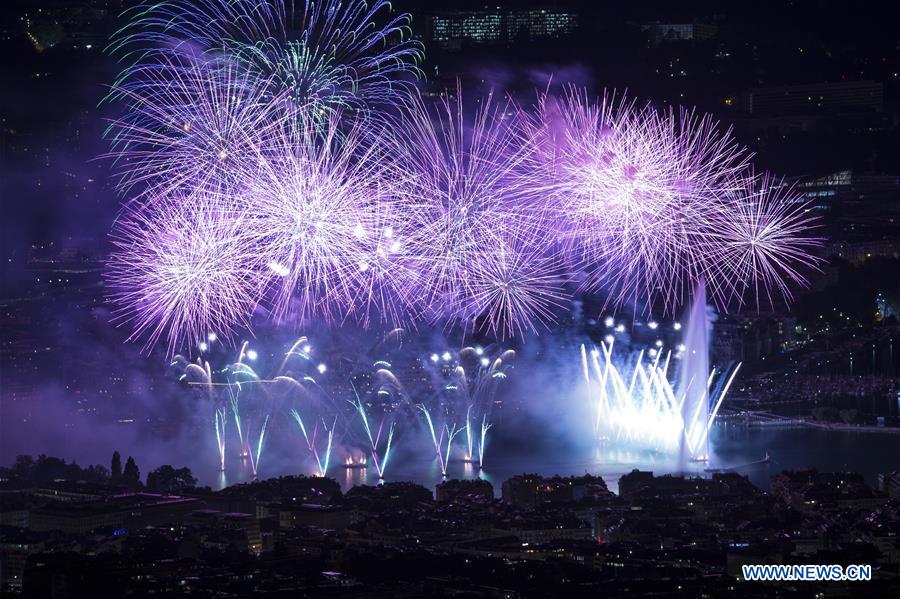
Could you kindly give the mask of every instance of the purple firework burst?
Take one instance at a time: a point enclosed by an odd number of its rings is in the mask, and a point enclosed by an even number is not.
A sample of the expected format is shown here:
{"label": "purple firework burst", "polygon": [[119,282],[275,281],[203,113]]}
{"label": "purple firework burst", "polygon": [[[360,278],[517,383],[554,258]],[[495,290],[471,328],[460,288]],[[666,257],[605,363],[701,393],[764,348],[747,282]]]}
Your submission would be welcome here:
{"label": "purple firework burst", "polygon": [[753,300],[758,308],[766,304],[773,306],[778,296],[787,301],[792,300],[792,286],[806,286],[806,273],[816,269],[819,261],[814,252],[823,240],[811,234],[818,226],[808,206],[791,186],[782,179],[766,174],[744,178],[721,208],[724,212],[716,221],[715,230],[710,234],[709,251],[715,252],[715,260],[710,260],[708,280],[716,282],[739,305]]}
{"label": "purple firework burst", "polygon": [[247,234],[246,215],[236,206],[223,204],[219,197],[200,192],[189,196],[174,195],[157,200],[152,211],[127,207],[114,225],[111,236],[115,248],[108,260],[106,278],[113,291],[111,299],[116,308],[115,320],[131,327],[131,339],[143,339],[147,349],[164,338],[171,353],[182,343],[196,344],[212,332],[228,337],[232,331],[249,326],[249,318],[261,296],[262,265],[252,237]]}
{"label": "purple firework burst", "polygon": [[260,304],[278,321],[356,321],[366,326],[424,321],[487,331],[498,337],[524,335],[552,322],[566,300],[565,284],[578,276],[584,293],[605,292],[610,303],[673,312],[701,279],[718,305],[788,298],[816,261],[809,214],[789,186],[749,169],[749,153],[712,119],[683,110],[659,110],[610,94],[595,101],[573,87],[559,98],[544,94],[530,115],[489,95],[467,113],[459,89],[432,102],[407,86],[421,51],[408,37],[407,16],[385,17],[391,8],[384,0],[308,1],[297,11],[281,0],[166,0],[137,7],[132,23],[116,34],[113,49],[129,63],[109,94],[126,109],[109,127],[114,161],[130,201],[114,227],[109,272],[117,318],[150,346],[165,337],[170,350],[205,336],[249,327],[251,316]]}
{"label": "purple firework burst", "polygon": [[290,115],[290,107],[279,98],[266,95],[264,87],[232,64],[216,60],[191,59],[186,55],[176,55],[153,68],[143,70],[140,85],[118,86],[114,92],[127,108],[126,112],[110,124],[107,134],[112,140],[111,154],[121,178],[119,187],[125,191],[136,188],[138,196],[149,200],[175,192],[190,194],[196,190],[220,189],[234,185],[248,160],[253,160],[280,126],[280,118]]}
{"label": "purple firework burst", "polygon": [[474,263],[470,271],[463,311],[484,329],[499,337],[523,336],[527,331],[538,332],[538,325],[546,326],[555,320],[556,314],[566,303],[564,288],[567,276],[558,256],[533,239],[534,233],[522,232],[508,235],[506,239],[498,239],[491,255]]}
{"label": "purple firework burst", "polygon": [[[428,321],[443,321],[449,326],[485,315],[490,329],[502,333],[533,328],[534,322],[546,322],[552,318],[549,308],[558,294],[558,284],[553,277],[542,277],[531,271],[542,252],[549,249],[535,178],[540,174],[527,167],[532,147],[518,121],[518,112],[510,102],[498,103],[490,96],[483,99],[474,115],[467,118],[459,89],[455,97],[444,95],[432,106],[417,94],[404,104],[401,116],[394,122],[387,142],[393,171],[405,182],[398,188],[410,231],[405,253],[416,276],[417,293]],[[515,278],[515,292],[507,285]],[[505,284],[510,293],[499,292]]]}
{"label": "purple firework burst", "polygon": [[315,317],[338,322],[355,315],[366,325],[373,321],[397,323],[402,315],[401,301],[408,287],[404,282],[406,272],[399,255],[404,227],[398,224],[398,211],[393,208],[395,182],[388,182],[384,168],[385,159],[378,147],[364,144],[362,128],[344,123],[339,129],[337,119],[332,119],[323,127],[319,121],[304,116],[287,123],[269,149],[256,160],[247,164],[249,172],[245,177],[250,227],[268,267],[267,278],[275,316],[300,322]]}
{"label": "purple firework burst", "polygon": [[717,207],[741,185],[749,155],[725,132],[708,116],[698,117],[688,111],[659,111],[610,96],[593,103],[585,93],[573,90],[551,104],[546,99],[539,104],[538,118],[547,119],[545,136],[553,135],[554,150],[551,158],[543,157],[546,175],[552,186],[564,250],[586,277],[582,287],[589,291],[606,290],[612,304],[662,302],[664,311],[673,311],[683,300],[695,281],[704,275],[710,256],[701,252],[722,213]]}

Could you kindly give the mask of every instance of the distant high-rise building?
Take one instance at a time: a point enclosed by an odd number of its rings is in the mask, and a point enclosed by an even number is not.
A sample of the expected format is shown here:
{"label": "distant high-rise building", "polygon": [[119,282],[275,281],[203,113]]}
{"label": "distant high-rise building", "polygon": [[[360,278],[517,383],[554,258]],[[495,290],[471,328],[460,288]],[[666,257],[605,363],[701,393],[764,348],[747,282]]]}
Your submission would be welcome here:
{"label": "distant high-rise building", "polygon": [[750,89],[744,94],[743,105],[746,112],[755,116],[779,116],[850,112],[882,112],[884,108],[884,85],[879,81],[843,81],[796,85],[788,85]]}
{"label": "distant high-rise building", "polygon": [[575,30],[577,23],[577,14],[573,12],[544,9],[507,9],[497,7],[477,10],[455,11],[442,11],[429,16],[427,32],[428,41],[446,49],[456,49],[468,45],[508,45],[521,40],[533,41],[537,40],[563,38],[570,36]]}
{"label": "distant high-rise building", "polygon": [[824,251],[826,257],[835,256],[849,262],[860,264],[872,258],[900,256],[900,175],[859,173],[851,169],[845,169],[825,175],[802,179],[795,185],[811,208],[829,216],[831,230]]}
{"label": "distant high-rise building", "polygon": [[702,41],[714,38],[718,33],[718,25],[711,23],[669,23],[651,22],[643,24],[642,29],[648,34],[650,42],[655,45],[667,42],[696,41]]}
{"label": "distant high-rise building", "polygon": [[567,37],[573,33],[576,23],[576,14],[569,12],[542,10],[530,10],[510,11],[506,13],[506,39],[510,42],[524,37],[529,40]]}

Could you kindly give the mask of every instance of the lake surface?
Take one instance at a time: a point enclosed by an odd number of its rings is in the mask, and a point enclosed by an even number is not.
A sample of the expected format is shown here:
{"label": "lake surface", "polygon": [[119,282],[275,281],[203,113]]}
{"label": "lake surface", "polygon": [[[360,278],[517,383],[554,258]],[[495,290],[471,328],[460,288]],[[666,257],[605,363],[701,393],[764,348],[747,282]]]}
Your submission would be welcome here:
{"label": "lake surface", "polygon": [[[619,477],[635,468],[661,474],[683,472],[700,476],[711,476],[704,468],[731,469],[748,477],[758,487],[768,490],[771,476],[785,469],[815,468],[821,471],[853,471],[861,473],[874,487],[879,473],[900,469],[900,434],[871,432],[833,431],[801,427],[777,428],[751,428],[741,425],[717,424],[711,432],[711,456],[709,464],[691,463],[682,468],[674,457],[627,451],[611,446],[577,449],[555,447],[551,444],[508,444],[496,442],[488,448],[483,471],[461,460],[451,461],[448,467],[448,478],[484,478],[494,485],[495,493],[499,495],[502,482],[512,476],[526,472],[548,476],[593,474],[602,476],[611,490],[617,493]],[[442,478],[433,454],[421,453],[411,457],[393,456],[385,477],[389,481],[411,481],[432,489]],[[234,463],[224,474],[208,468],[194,470],[201,482],[217,488],[251,479],[247,464]],[[376,484],[378,479],[374,469],[348,469],[339,465],[330,467],[328,474],[340,482],[345,490],[357,484]],[[276,472],[267,471],[266,464],[261,463],[260,477],[293,473],[282,464]],[[767,453],[772,459],[766,463],[759,463]]]}

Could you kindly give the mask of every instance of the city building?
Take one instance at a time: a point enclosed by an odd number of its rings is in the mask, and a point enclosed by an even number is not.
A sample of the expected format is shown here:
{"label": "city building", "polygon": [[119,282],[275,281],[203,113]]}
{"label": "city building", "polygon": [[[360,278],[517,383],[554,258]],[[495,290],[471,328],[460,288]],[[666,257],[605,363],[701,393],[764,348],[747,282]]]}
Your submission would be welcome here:
{"label": "city building", "polygon": [[687,23],[672,23],[650,22],[642,25],[641,29],[647,33],[651,44],[656,45],[671,42],[698,41],[705,41],[715,38],[718,32],[718,26],[714,23],[703,23],[699,22]]}
{"label": "city building", "polygon": [[468,46],[489,45],[501,45],[508,46],[518,42],[533,42],[541,40],[563,39],[572,35],[577,27],[578,16],[575,12],[541,8],[529,9],[520,9],[496,7],[476,10],[444,10],[435,12],[427,16],[426,41],[445,49],[453,50]]}
{"label": "city building", "polygon": [[882,112],[884,108],[884,86],[882,82],[862,80],[863,81],[844,81],[751,88],[745,93],[742,104],[746,112],[755,116],[776,116],[826,114],[853,112]]}
{"label": "city building", "polygon": [[460,480],[454,479],[440,483],[436,485],[435,497],[437,502],[464,502],[489,503],[494,501],[494,490],[492,485],[488,481],[480,479],[468,480]]}
{"label": "city building", "polygon": [[31,511],[29,515],[29,527],[37,531],[56,530],[72,533],[82,533],[101,528],[126,529],[179,520],[198,508],[199,500],[187,497],[167,496],[145,493],[132,493],[84,502],[53,502]]}

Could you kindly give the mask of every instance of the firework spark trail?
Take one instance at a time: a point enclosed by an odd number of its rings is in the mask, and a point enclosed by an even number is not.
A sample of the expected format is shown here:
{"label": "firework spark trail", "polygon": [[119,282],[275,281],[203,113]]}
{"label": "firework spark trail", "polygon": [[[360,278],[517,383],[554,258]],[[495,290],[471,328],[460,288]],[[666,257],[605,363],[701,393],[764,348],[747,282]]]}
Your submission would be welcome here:
{"label": "firework spark trail", "polygon": [[[247,396],[243,401],[241,397],[245,387],[261,386],[269,381],[261,380],[254,370],[245,364],[238,363],[233,365],[228,369],[226,387],[229,391],[233,411],[241,443],[241,457],[248,459],[254,476],[256,476],[262,452],[264,439],[270,415],[270,410],[264,408],[260,398]],[[253,440],[255,425],[261,418],[262,423],[256,432],[256,446],[254,451]]]}
{"label": "firework spark trail", "polygon": [[226,447],[225,442],[226,408],[215,408],[215,414],[214,421],[217,444],[220,460],[220,470],[224,472],[225,468]]}
{"label": "firework spark trail", "polygon": [[380,478],[383,478],[383,474],[386,470],[390,456],[395,429],[393,421],[391,422],[385,446],[382,462],[378,469]]}
{"label": "firework spark trail", "polygon": [[[442,449],[444,436],[451,431],[450,426],[443,426],[439,427],[440,435],[438,435],[430,412],[424,404],[420,404],[416,407],[422,412],[425,417],[428,428],[435,453],[442,476],[446,476],[447,469],[445,460]],[[450,446],[452,442],[452,436],[447,441],[447,459],[449,459]]]}
{"label": "firework spark trail", "polygon": [[484,458],[486,447],[487,437],[487,433],[494,424],[487,421],[487,414],[483,414],[477,444],[475,441],[475,433],[472,427],[469,409],[467,411],[464,429],[466,433],[466,437],[467,449],[465,459],[468,462],[474,462],[476,453],[478,456],[477,460],[479,468],[483,468],[484,464]]}
{"label": "firework spark trail", "polygon": [[386,441],[383,451],[381,460],[379,460],[380,444],[380,440],[381,430],[385,421],[382,417],[377,436],[373,436],[368,417],[361,399],[357,396],[356,402],[350,402],[356,409],[362,422],[369,444],[371,457],[378,473],[379,478],[383,479],[386,471],[387,466],[394,434],[394,421],[390,422]]}
{"label": "firework spark trail", "polygon": [[720,285],[738,305],[743,305],[751,297],[758,309],[764,305],[774,306],[776,293],[789,302],[792,298],[791,285],[806,286],[806,279],[802,271],[817,269],[818,260],[813,253],[823,240],[809,235],[816,227],[816,222],[805,203],[798,201],[797,194],[784,180],[767,174],[757,177],[747,177],[722,208],[726,213],[716,219],[717,225],[710,242],[719,255],[706,278]]}
{"label": "firework spark trail", "polygon": [[396,256],[403,243],[400,213],[392,208],[394,183],[388,184],[382,165],[385,159],[381,150],[363,142],[363,129],[356,125],[341,125],[333,119],[325,128],[306,118],[301,118],[284,126],[272,140],[271,147],[249,166],[252,172],[247,174],[247,234],[257,241],[267,259],[267,285],[271,290],[273,310],[277,318],[303,322],[315,316],[338,322],[355,315],[364,326],[374,322],[397,322],[402,319],[407,272]]}
{"label": "firework spark trail", "polygon": [[445,425],[446,438],[447,440],[444,460],[442,462],[444,469],[441,474],[446,477],[446,466],[450,460],[453,439],[460,434],[465,428],[459,427],[454,422],[452,425],[448,424]]}
{"label": "firework spark trail", "polygon": [[294,105],[308,114],[318,114],[344,108],[369,109],[389,104],[406,90],[411,80],[421,76],[417,65],[423,56],[421,44],[412,39],[409,14],[391,15],[391,4],[385,0],[328,0],[303,2],[298,10],[283,0],[168,0],[138,5],[124,14],[130,22],[115,34],[108,49],[128,65],[120,77],[122,84],[127,85],[143,76],[141,69],[152,68],[172,52],[198,52],[214,56],[224,56],[238,65],[251,77],[263,81],[270,94],[288,96]]}
{"label": "firework spark trail", "polygon": [[238,385],[238,391],[234,392],[229,384],[227,388],[229,393],[229,401],[237,432],[240,448],[240,453],[242,457],[249,456],[249,438],[245,437],[242,425],[239,400],[240,387]]}
{"label": "firework spark trail", "polygon": [[[562,248],[575,266],[587,271],[586,290],[606,289],[613,304],[662,301],[664,311],[673,312],[700,278],[721,272],[717,262],[725,248],[719,234],[721,220],[728,220],[736,196],[746,203],[746,184],[754,177],[748,169],[749,153],[735,143],[730,130],[722,131],[713,119],[683,110],[658,111],[610,93],[594,103],[585,92],[571,87],[562,98],[542,97],[527,125],[545,149],[537,153],[537,165],[553,194],[559,221],[557,229],[565,233]],[[711,281],[713,297],[720,306],[733,299],[727,289],[728,281]],[[808,222],[800,223],[786,234],[793,239],[808,232]],[[763,281],[767,288],[775,282]]]}
{"label": "firework spark trail", "polygon": [[316,442],[319,426],[318,422],[316,423],[311,437],[309,434],[299,412],[295,409],[291,409],[290,413],[300,428],[309,449],[316,461],[318,469],[317,474],[320,476],[326,476],[329,466],[334,431],[337,423],[337,415],[330,429],[323,421],[322,424],[323,428],[327,434],[327,439],[324,451],[324,457],[322,457]]}
{"label": "firework spark trail", "polygon": [[531,147],[518,124],[517,109],[508,101],[504,104],[487,95],[471,118],[466,115],[459,89],[454,97],[445,94],[432,105],[417,93],[407,100],[389,129],[386,141],[397,178],[407,177],[409,181],[398,189],[409,217],[412,234],[406,245],[410,261],[418,275],[417,283],[426,319],[451,326],[487,314],[486,327],[502,335],[535,327],[536,323],[552,321],[551,309],[559,293],[560,279],[550,274],[542,276],[534,265],[547,246],[539,200],[531,181],[538,174],[525,168]]}
{"label": "firework spark trail", "polygon": [[484,468],[484,458],[487,441],[487,432],[494,424],[487,422],[487,414],[483,415],[480,430],[480,441],[478,446],[479,462],[479,468]]}
{"label": "firework spark trail", "polygon": [[309,450],[315,457],[320,472],[322,471],[321,464],[319,457],[314,445],[315,436],[318,427],[318,423],[316,423],[316,427],[313,432],[312,441],[308,433],[305,425],[299,413],[296,409],[291,409],[290,413],[300,428],[306,442]]}
{"label": "firework spark trail", "polygon": [[114,248],[107,262],[106,279],[112,289],[111,300],[115,306],[114,322],[131,326],[130,340],[143,339],[147,350],[164,336],[170,352],[183,343],[194,346],[211,331],[218,331],[227,338],[238,328],[248,328],[250,315],[260,299],[262,266],[258,252],[245,226],[246,218],[238,209],[224,206],[205,193],[168,199],[152,211],[127,208],[114,225],[111,235]]}
{"label": "firework spark trail", "polygon": [[[675,453],[683,439],[691,459],[706,459],[708,455],[707,443],[709,430],[741,364],[731,372],[725,384],[714,398],[712,410],[701,411],[703,403],[710,404],[709,387],[717,373],[711,371],[707,385],[692,391],[690,383],[683,391],[682,397],[678,399],[667,374],[668,358],[663,366],[659,366],[659,354],[650,362],[644,362],[642,353],[633,366],[631,384],[626,385],[622,371],[613,363],[613,344],[601,343],[600,350],[581,347],[582,365],[585,379],[588,383],[596,412],[595,428],[599,439],[613,441],[656,451]],[[695,404],[696,408],[685,411],[682,407]]]}
{"label": "firework spark trail", "polygon": [[470,461],[474,455],[474,433],[471,426],[471,411],[472,407],[470,404],[466,410],[465,426],[466,438],[466,446],[467,450],[465,458]]}
{"label": "firework spark trail", "polygon": [[257,475],[263,447],[266,432],[270,416],[271,415],[267,414],[261,427],[258,437],[255,460],[251,454],[251,466],[255,477]]}
{"label": "firework spark trail", "polygon": [[269,138],[279,130],[282,120],[293,113],[283,96],[266,94],[265,82],[253,79],[227,61],[176,55],[164,58],[155,68],[143,70],[129,85],[119,84],[114,86],[111,98],[126,107],[125,112],[110,123],[105,134],[111,141],[110,157],[119,176],[119,189],[132,194],[131,200],[139,199],[152,203],[174,192],[189,193],[200,190],[220,193],[226,199],[262,149],[267,147]]}
{"label": "firework spark trail", "polygon": [[334,423],[331,429],[328,429],[328,437],[324,461],[322,469],[322,476],[326,476],[329,467],[332,450],[334,433],[336,422]]}

